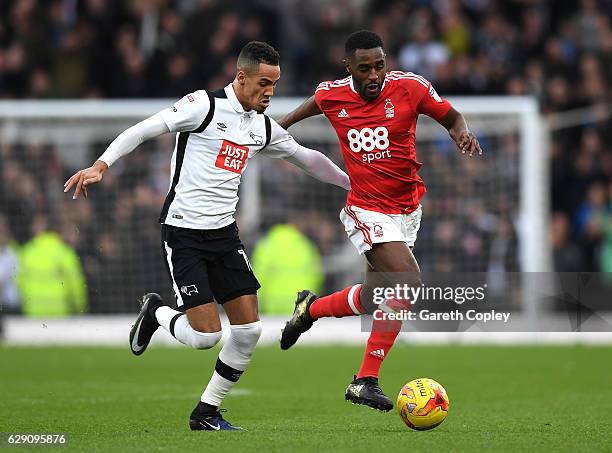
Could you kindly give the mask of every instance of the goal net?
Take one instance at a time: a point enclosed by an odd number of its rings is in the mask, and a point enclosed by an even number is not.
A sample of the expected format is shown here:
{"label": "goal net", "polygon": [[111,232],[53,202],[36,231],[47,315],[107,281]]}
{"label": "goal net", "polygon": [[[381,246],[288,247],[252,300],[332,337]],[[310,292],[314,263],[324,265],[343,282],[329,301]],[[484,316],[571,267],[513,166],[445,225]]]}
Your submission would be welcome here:
{"label": "goal net", "polygon": [[[161,257],[157,219],[169,186],[170,158],[175,138],[170,134],[143,144],[134,152],[117,162],[104,176],[103,182],[90,188],[88,200],[74,200],[62,191],[62,183],[75,171],[93,162],[116,135],[137,121],[173,103],[173,99],[139,101],[0,101],[0,221],[16,253],[43,230],[53,231],[78,255],[85,284],[88,313],[133,313],[135,300],[145,292],[157,291],[173,299],[170,283]],[[455,272],[512,273],[550,270],[550,252],[547,236],[547,168],[544,136],[535,100],[528,98],[499,97],[495,98],[451,98],[456,108],[464,113],[473,131],[478,135],[485,154],[470,158],[458,152],[442,127],[422,116],[417,127],[417,159],[424,164],[420,171],[428,190],[423,200],[423,219],[414,251],[423,272]],[[324,294],[361,281],[366,265],[346,237],[338,217],[346,196],[344,190],[315,181],[287,162],[257,157],[251,160],[242,181],[237,219],[243,240],[258,274],[270,286],[294,293],[305,285],[313,285]],[[343,167],[335,133],[323,116],[294,125],[290,131],[301,144],[321,151]],[[299,104],[301,99],[283,98],[273,100],[269,114],[278,118]],[[282,307],[267,302],[265,290],[261,295],[261,310],[275,313],[292,311],[292,299]],[[529,312],[530,302],[521,297],[504,299],[512,308]],[[284,243],[277,237],[292,238],[296,240]],[[287,278],[287,268],[293,266],[293,275]],[[280,248],[265,248],[267,244],[280,244]],[[62,276],[44,275],[41,281]],[[285,230],[277,225],[291,225]],[[519,278],[515,273],[506,278]]]}

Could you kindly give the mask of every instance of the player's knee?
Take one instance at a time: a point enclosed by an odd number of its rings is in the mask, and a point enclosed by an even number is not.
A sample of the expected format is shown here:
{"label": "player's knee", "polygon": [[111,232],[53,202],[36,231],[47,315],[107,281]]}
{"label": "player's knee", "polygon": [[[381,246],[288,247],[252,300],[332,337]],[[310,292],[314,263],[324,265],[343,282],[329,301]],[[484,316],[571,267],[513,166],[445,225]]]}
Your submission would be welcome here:
{"label": "player's knee", "polygon": [[232,339],[240,349],[248,350],[249,349],[254,349],[262,333],[262,325],[260,320],[252,323],[232,326]]}
{"label": "player's knee", "polygon": [[201,332],[194,329],[194,335],[191,342],[190,346],[196,349],[209,349],[213,347],[218,344],[222,337],[222,331],[214,332]]}

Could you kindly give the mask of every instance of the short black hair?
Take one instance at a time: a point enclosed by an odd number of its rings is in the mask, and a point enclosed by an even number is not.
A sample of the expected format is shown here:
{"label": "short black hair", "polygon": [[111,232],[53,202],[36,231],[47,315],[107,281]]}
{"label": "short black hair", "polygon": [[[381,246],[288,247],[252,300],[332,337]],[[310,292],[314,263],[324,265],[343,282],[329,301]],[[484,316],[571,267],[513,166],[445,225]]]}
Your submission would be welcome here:
{"label": "short black hair", "polygon": [[383,43],[381,37],[377,34],[368,30],[360,30],[353,33],[346,39],[345,46],[345,52],[347,56],[352,56],[357,49],[370,49],[379,47],[383,48]]}
{"label": "short black hair", "polygon": [[280,55],[272,46],[264,42],[258,41],[251,41],[242,48],[237,60],[237,68],[246,72],[252,72],[256,71],[260,63],[276,66],[278,66],[280,61]]}

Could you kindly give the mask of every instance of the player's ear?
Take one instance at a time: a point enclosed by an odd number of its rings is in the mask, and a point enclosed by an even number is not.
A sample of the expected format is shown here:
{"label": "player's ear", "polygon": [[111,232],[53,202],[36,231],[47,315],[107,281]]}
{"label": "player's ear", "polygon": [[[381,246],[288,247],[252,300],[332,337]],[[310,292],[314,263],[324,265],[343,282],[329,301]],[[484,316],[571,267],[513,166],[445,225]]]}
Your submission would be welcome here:
{"label": "player's ear", "polygon": [[348,73],[351,74],[350,62],[348,58],[345,58],[343,61],[343,63]]}
{"label": "player's ear", "polygon": [[236,78],[238,82],[240,85],[244,85],[246,82],[246,74],[243,70],[239,70],[236,75]]}

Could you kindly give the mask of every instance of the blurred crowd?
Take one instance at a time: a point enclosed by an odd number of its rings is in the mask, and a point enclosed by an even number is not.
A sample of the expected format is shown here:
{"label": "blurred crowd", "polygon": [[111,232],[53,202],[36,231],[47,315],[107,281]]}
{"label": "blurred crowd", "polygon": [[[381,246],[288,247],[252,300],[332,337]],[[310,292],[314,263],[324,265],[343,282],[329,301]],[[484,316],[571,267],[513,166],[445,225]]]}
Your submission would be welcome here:
{"label": "blurred crowd", "polygon": [[[118,161],[99,184],[89,188],[89,198],[75,200],[60,190],[63,183],[75,169],[58,157],[57,149],[48,144],[0,144],[0,293],[2,311],[22,311],[32,315],[44,313],[61,315],[86,311],[97,313],[132,312],[137,297],[151,291],[159,292],[171,302],[173,294],[162,257],[157,219],[168,188],[170,168],[169,150],[173,147],[172,135],[167,135],[141,145],[140,149]],[[518,143],[516,133],[483,139],[483,145],[492,150],[486,161],[459,157],[447,137],[418,143],[424,165],[422,175],[430,183],[424,210],[424,218],[415,250],[424,271],[441,272],[518,271],[518,248],[513,220],[518,210]],[[237,218],[243,240],[262,284],[261,307],[263,312],[278,313],[292,310],[287,302],[304,286],[327,293],[360,278],[363,264],[345,235],[337,216],[346,196],[345,190],[318,182],[287,162],[258,158],[261,176],[259,190],[260,204],[259,223],[255,229],[250,228],[239,207]],[[339,163],[341,159],[337,145],[304,141],[309,146],[322,151]],[[99,143],[89,150],[88,161],[94,161],[106,144]],[[50,311],[51,300],[64,300],[56,304],[57,311]],[[15,269],[17,279],[10,279]]]}
{"label": "blurred crowd", "polygon": [[[16,272],[15,288],[11,292],[12,297],[1,300],[3,311],[21,311],[33,315],[45,310],[49,314],[62,315],[86,311],[108,313],[133,309],[135,300],[142,294],[155,290],[171,298],[169,282],[160,251],[159,227],[156,221],[167,190],[169,169],[168,148],[172,147],[172,138],[168,136],[143,146],[144,151],[128,156],[129,166],[119,162],[116,170],[105,174],[104,183],[90,189],[89,199],[72,200],[71,196],[60,191],[63,183],[74,170],[60,160],[56,149],[49,145],[0,145],[0,256],[7,256],[5,260],[0,259],[0,276],[11,261]],[[63,301],[57,312],[49,311],[49,301],[55,291]],[[90,151],[92,161],[99,153],[99,147]]]}
{"label": "blurred crowd", "polygon": [[[379,33],[385,42],[389,68],[417,72],[430,79],[441,95],[534,95],[553,127],[550,158],[551,240],[556,271],[612,271],[612,122],[609,116],[612,93],[612,0],[551,1],[541,0],[290,0],[130,0],[16,0],[0,3],[0,99],[179,97],[198,88],[220,88],[233,78],[236,54],[246,41],[267,40],[281,51],[283,76],[276,95],[308,96],[319,81],[343,77],[343,44],[348,33],[366,27]],[[159,233],[155,222],[167,188],[167,149],[173,145],[164,140],[147,145],[151,152],[133,153],[127,166],[120,163],[88,202],[69,205],[55,189],[75,168],[66,168],[53,149],[44,145],[18,146],[0,145],[0,253],[8,242],[24,245],[43,230],[56,231],[79,256],[88,285],[91,310],[104,312],[106,296],[132,298],[166,277],[159,255]],[[517,137],[510,133],[484,145],[493,155],[485,164],[460,162],[447,141],[419,146],[419,157],[425,164],[421,172],[430,190],[417,249],[424,267],[431,270],[518,270],[516,261]],[[319,187],[285,183],[299,177],[286,165],[263,183],[263,197],[271,197],[264,227],[291,220],[325,257],[333,255],[345,240],[334,210],[343,194],[314,196]],[[482,191],[499,194],[482,203],[469,201]],[[290,212],[300,195],[306,204],[300,212]],[[459,171],[470,185],[446,179]],[[92,159],[99,155],[105,143],[90,150]],[[3,265],[12,261],[0,254],[0,280]],[[328,199],[330,208],[321,207],[321,199]],[[326,150],[338,160],[336,148]],[[437,253],[426,253],[431,244]]]}

